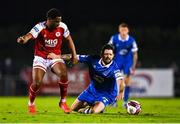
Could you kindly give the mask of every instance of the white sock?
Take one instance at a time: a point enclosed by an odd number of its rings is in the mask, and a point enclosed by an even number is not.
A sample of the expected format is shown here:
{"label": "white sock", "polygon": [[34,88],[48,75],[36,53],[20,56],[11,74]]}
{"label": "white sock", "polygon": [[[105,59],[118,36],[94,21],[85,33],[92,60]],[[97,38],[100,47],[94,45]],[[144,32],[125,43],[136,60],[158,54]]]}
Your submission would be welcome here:
{"label": "white sock", "polygon": [[66,102],[66,99],[61,99],[61,102]]}
{"label": "white sock", "polygon": [[28,106],[35,105],[34,101],[32,104],[29,100],[28,105],[30,105]]}
{"label": "white sock", "polygon": [[91,114],[92,112],[92,107],[88,107],[88,108],[84,110],[84,114]]}

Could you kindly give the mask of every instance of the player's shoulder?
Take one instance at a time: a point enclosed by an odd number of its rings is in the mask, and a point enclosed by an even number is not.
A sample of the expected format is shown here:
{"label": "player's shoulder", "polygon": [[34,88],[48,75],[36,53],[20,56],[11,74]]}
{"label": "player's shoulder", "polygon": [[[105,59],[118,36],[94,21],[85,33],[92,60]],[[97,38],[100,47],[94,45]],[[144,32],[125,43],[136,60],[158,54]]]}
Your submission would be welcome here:
{"label": "player's shoulder", "polygon": [[119,34],[118,33],[113,35],[112,36],[111,38],[113,42],[117,42],[119,39]]}
{"label": "player's shoulder", "polygon": [[45,23],[46,25],[46,21],[41,21],[43,22],[38,22],[35,26],[41,27],[44,28],[46,27]]}
{"label": "player's shoulder", "polygon": [[45,25],[45,20],[44,22],[40,22],[35,25],[30,31],[29,33],[33,35],[34,38],[37,38],[38,34],[47,27]]}
{"label": "player's shoulder", "polygon": [[67,26],[64,22],[60,22],[59,27],[61,27],[65,29],[67,28]]}
{"label": "player's shoulder", "polygon": [[113,64],[113,72],[115,73],[119,72],[117,73],[121,73],[119,69],[118,65],[114,60],[112,66]]}
{"label": "player's shoulder", "polygon": [[35,30],[40,30],[46,28],[45,23],[45,21],[37,23],[34,27]]}
{"label": "player's shoulder", "polygon": [[114,59],[112,65],[114,68],[114,69],[118,69],[118,64]]}

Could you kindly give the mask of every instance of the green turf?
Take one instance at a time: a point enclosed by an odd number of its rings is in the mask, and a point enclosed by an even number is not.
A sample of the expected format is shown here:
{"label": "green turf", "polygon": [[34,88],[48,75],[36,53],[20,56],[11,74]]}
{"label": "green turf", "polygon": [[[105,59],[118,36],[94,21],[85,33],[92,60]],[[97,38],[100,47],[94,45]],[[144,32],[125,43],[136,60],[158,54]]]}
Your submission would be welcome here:
{"label": "green turf", "polygon": [[[163,98],[159,99],[158,98],[154,99],[153,99],[144,98],[134,99],[138,101],[142,104],[142,112],[138,115],[128,115],[125,110],[121,106],[121,102],[119,102],[119,104],[118,108],[113,108],[107,107],[107,108],[103,114],[94,114],[88,115],[76,113],[66,114],[62,113],[64,112],[58,108],[58,101],[59,101],[58,97],[37,97],[36,102],[36,106],[38,111],[36,115],[31,115],[27,113],[27,104],[28,98],[26,97],[0,97],[0,123],[7,122],[18,122],[25,123],[30,122],[34,123],[53,122],[61,123],[66,122],[75,122],[80,123],[78,122],[87,123],[95,122],[110,123],[129,122],[134,123],[132,122],[139,123],[137,122],[150,123],[164,123],[164,122],[168,123],[172,122],[176,123],[180,122],[180,99]],[[72,104],[72,103],[75,98],[74,97],[70,98],[69,96],[68,101],[68,105]]]}

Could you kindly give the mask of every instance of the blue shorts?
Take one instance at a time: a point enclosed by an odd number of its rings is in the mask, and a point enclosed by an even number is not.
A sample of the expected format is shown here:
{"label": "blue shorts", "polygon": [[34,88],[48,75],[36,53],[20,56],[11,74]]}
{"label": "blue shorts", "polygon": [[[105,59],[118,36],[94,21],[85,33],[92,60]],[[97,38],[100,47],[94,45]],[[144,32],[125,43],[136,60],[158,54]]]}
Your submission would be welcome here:
{"label": "blue shorts", "polygon": [[87,102],[89,104],[95,104],[97,102],[101,102],[106,106],[113,103],[115,101],[115,97],[111,97],[103,94],[97,93],[93,93],[89,88],[85,90],[78,96],[78,100],[85,102]]}
{"label": "blue shorts", "polygon": [[132,68],[133,62],[132,60],[123,60],[116,58],[115,60],[121,72],[122,70],[123,72],[123,74],[128,75],[130,74],[130,69]]}

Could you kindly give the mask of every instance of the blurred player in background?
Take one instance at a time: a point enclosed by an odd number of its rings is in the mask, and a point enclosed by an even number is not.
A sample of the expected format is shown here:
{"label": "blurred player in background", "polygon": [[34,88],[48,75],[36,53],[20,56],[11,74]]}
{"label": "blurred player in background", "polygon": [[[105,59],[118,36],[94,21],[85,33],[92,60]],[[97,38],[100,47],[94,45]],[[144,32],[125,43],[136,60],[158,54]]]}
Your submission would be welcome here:
{"label": "blurred player in background", "polygon": [[[102,57],[98,56],[78,55],[78,58],[79,62],[87,64],[89,68],[90,80],[90,84],[87,89],[82,92],[74,102],[71,107],[72,110],[77,112],[86,114],[97,113],[103,112],[103,111],[107,105],[111,104],[117,100],[122,99],[124,91],[124,83],[122,75],[116,64],[113,60],[114,54],[114,49],[112,45],[107,44],[102,48],[101,52],[101,56]],[[71,58],[70,56],[62,55],[61,57],[66,60]],[[52,54],[51,53],[50,58],[57,58]]]}
{"label": "blurred player in background", "polygon": [[33,66],[32,77],[32,82],[29,89],[29,101],[28,105],[29,111],[30,113],[34,113],[36,112],[35,105],[35,98],[40,87],[42,83],[42,81],[47,69],[50,68],[52,72],[56,74],[60,79],[59,84],[60,89],[61,99],[59,103],[59,107],[63,109],[65,113],[70,113],[70,109],[66,103],[67,90],[68,84],[67,70],[63,60],[59,58],[60,59],[48,59],[47,57],[49,53],[53,53],[57,55],[61,55],[61,46],[63,37],[65,38],[68,45],[70,49],[72,54],[72,58],[71,59],[73,63],[77,63],[77,58],[75,47],[69,31],[65,23],[61,22],[62,18],[62,16],[59,10],[54,8],[51,8],[47,13],[47,20],[43,22],[41,22],[37,24],[32,28],[30,32],[25,35],[18,38],[17,42],[21,44],[24,44],[31,39],[34,39],[35,43]]}
{"label": "blurred player in background", "polygon": [[125,23],[121,23],[119,26],[119,33],[112,36],[109,42],[109,44],[112,44],[115,48],[115,55],[114,59],[119,67],[119,68],[123,73],[125,77],[125,85],[124,102],[123,104],[126,108],[126,104],[127,102],[129,97],[130,87],[131,86],[130,79],[130,75],[135,73],[136,65],[138,58],[138,52],[137,54],[138,48],[135,39],[131,36],[129,34],[129,28],[127,24]]}

